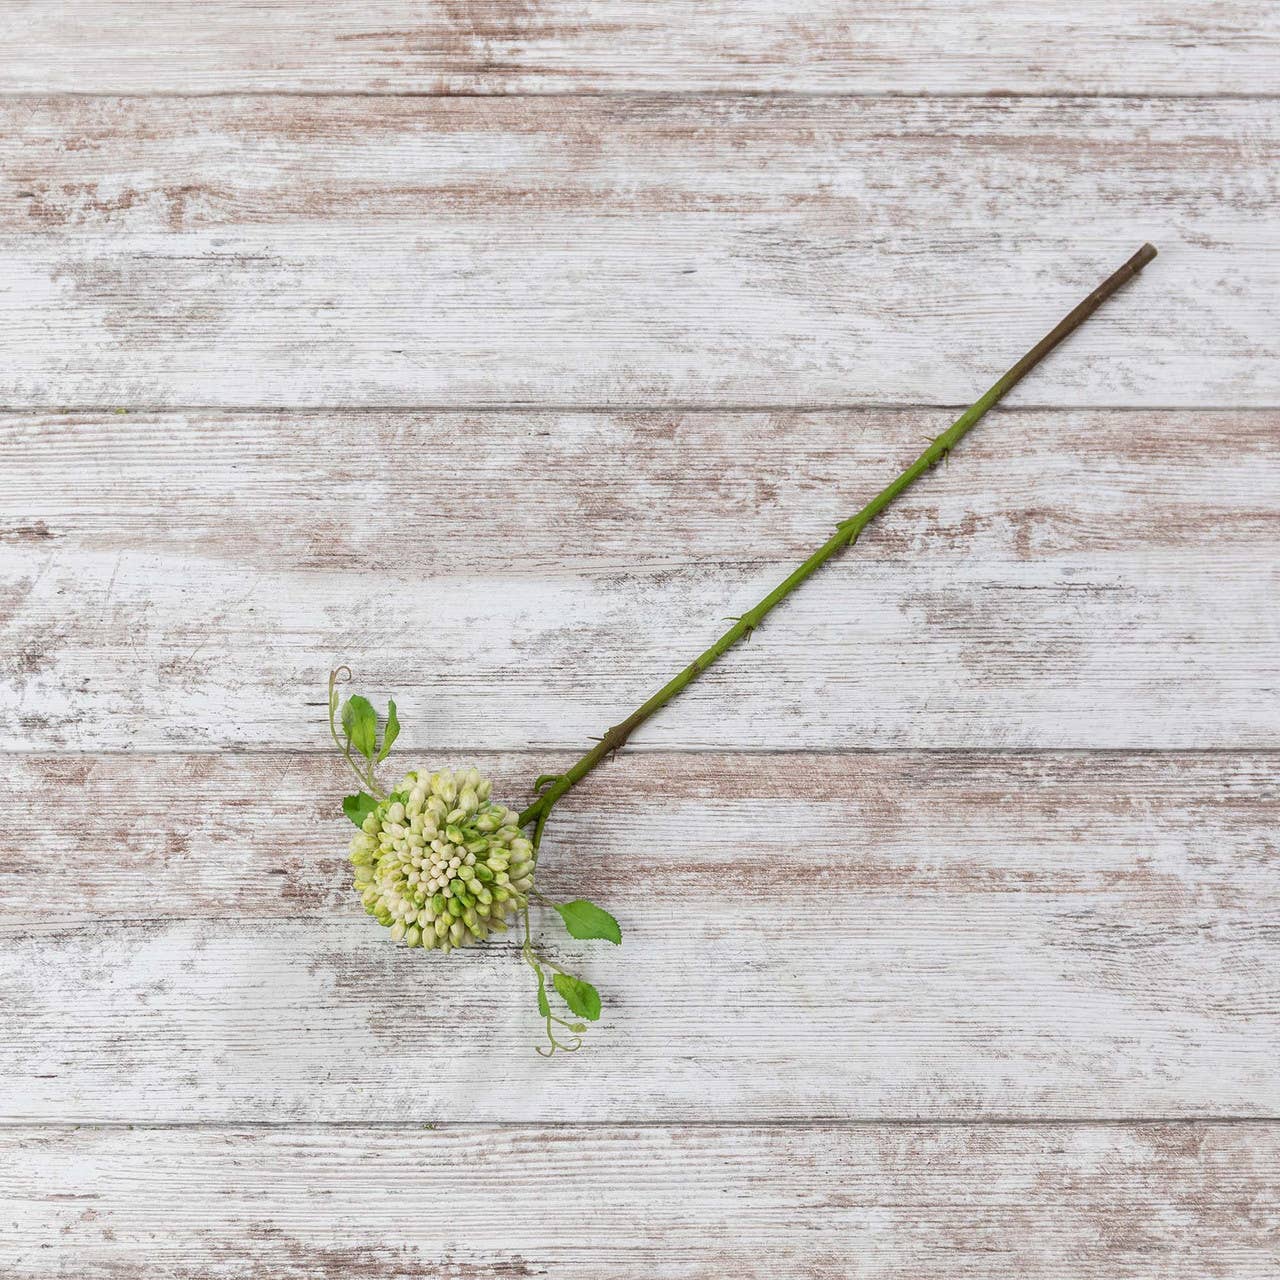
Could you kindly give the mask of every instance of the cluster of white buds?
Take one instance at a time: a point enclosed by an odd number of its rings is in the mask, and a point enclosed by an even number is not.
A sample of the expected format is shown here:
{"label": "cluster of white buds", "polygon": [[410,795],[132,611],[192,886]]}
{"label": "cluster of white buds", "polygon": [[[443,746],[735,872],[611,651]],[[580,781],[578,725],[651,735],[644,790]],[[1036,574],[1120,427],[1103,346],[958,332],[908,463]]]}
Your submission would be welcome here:
{"label": "cluster of white buds", "polygon": [[466,770],[406,773],[398,789],[375,807],[351,842],[351,861],[355,867],[354,885],[370,915],[390,929],[393,940],[446,952],[485,939],[491,931],[505,931],[508,918],[525,906],[533,881],[534,845],[519,831],[516,812],[490,801],[491,783],[472,767]]}

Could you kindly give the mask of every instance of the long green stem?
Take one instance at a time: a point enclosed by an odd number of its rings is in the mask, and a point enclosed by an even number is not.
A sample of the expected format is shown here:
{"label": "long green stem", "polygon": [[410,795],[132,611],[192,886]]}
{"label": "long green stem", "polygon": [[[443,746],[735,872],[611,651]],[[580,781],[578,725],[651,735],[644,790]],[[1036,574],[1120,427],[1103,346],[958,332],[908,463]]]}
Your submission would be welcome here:
{"label": "long green stem", "polygon": [[518,817],[521,825],[538,819],[538,836],[552,806],[609,755],[619,749],[636,729],[671,700],[743,638],[749,635],[779,603],[842,549],[855,543],[864,528],[922,475],[944,459],[969,430],[1033,368],[1157,255],[1154,247],[1145,243],[1129,260],[1082,301],[984,393],[905,470],[856,514],[836,527],[836,533],[759,602],[740,617],[718,640],[621,722],[607,730],[603,737],[566,772],[553,778],[538,798]]}

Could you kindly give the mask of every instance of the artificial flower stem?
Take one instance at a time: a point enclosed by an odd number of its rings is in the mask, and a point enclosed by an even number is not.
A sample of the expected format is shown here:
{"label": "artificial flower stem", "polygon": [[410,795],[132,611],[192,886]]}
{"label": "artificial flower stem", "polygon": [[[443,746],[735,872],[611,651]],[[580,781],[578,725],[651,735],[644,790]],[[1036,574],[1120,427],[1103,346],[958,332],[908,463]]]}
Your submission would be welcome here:
{"label": "artificial flower stem", "polygon": [[696,659],[621,722],[607,730],[603,738],[563,774],[555,776],[538,797],[518,818],[521,826],[538,819],[536,848],[550,808],[609,755],[621,748],[635,730],[754,629],[781,602],[839,551],[854,543],[865,527],[923,474],[938,464],[991,408],[1004,398],[1035,366],[1157,255],[1154,246],[1145,243],[1129,260],[1082,301],[984,393],[905,470],[855,515],[837,526],[837,532]]}

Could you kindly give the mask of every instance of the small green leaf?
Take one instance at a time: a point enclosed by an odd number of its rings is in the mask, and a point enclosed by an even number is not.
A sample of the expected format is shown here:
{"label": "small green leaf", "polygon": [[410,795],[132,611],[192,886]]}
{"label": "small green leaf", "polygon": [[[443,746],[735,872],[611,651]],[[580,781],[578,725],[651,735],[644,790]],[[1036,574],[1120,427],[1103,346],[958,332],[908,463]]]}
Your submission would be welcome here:
{"label": "small green leaf", "polygon": [[343,812],[357,827],[362,827],[364,821],[377,807],[377,801],[371,796],[363,792],[345,797],[342,803]]}
{"label": "small green leaf", "polygon": [[601,1003],[599,994],[595,987],[585,981],[563,973],[555,973],[553,979],[555,988],[573,1013],[590,1021],[598,1021],[601,1011]]}
{"label": "small green leaf", "polygon": [[537,990],[537,999],[539,1014],[545,1018],[550,1016],[550,1009],[545,987],[545,978],[543,973],[540,969],[536,971],[538,985]]}
{"label": "small green leaf", "polygon": [[354,695],[345,702],[342,713],[342,721],[343,727],[352,746],[367,759],[372,761],[375,753],[377,730],[377,716],[371,703],[364,696]]}
{"label": "small green leaf", "polygon": [[387,721],[382,745],[377,757],[378,762],[383,761],[387,756],[400,731],[400,725],[397,718],[396,707],[394,700],[389,700]]}
{"label": "small green leaf", "polygon": [[553,904],[561,917],[568,932],[573,938],[582,940],[601,939],[617,944],[621,944],[621,931],[617,920],[609,913],[587,900],[580,899],[562,904]]}

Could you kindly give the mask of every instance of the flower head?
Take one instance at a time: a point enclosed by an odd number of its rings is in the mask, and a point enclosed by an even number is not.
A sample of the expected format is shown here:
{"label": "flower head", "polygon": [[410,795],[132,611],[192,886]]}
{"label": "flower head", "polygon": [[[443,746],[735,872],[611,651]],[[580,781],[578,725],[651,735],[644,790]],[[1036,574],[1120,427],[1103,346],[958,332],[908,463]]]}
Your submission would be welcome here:
{"label": "flower head", "polygon": [[393,940],[446,952],[485,939],[491,931],[505,931],[509,917],[525,907],[533,881],[534,848],[517,826],[517,813],[490,801],[491,783],[474,768],[432,773],[413,771],[406,774],[397,789],[370,812],[352,842],[350,859],[355,868],[354,885],[368,913],[389,929]]}

